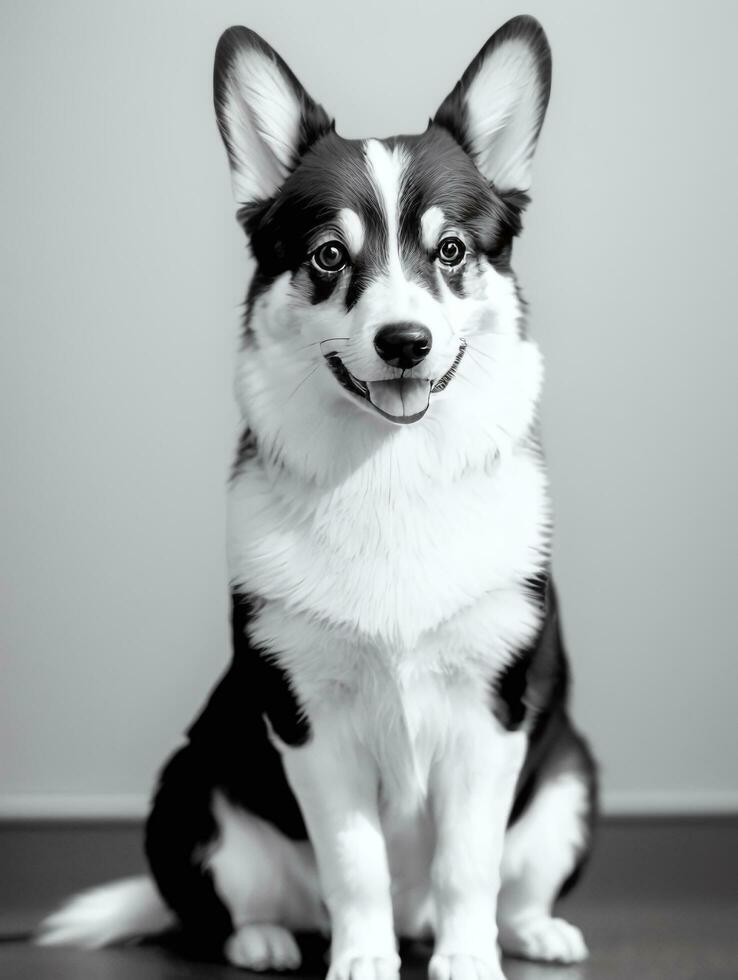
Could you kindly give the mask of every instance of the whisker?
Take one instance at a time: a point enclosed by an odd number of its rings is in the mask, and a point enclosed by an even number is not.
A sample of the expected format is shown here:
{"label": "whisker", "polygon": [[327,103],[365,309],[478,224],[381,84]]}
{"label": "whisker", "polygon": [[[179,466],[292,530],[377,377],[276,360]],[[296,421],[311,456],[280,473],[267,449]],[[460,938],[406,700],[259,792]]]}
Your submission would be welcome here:
{"label": "whisker", "polygon": [[495,427],[501,431],[508,439],[512,444],[513,440],[513,435],[503,426],[498,423],[495,423]]}
{"label": "whisker", "polygon": [[486,376],[492,378],[491,372],[482,365],[470,351],[469,355],[482,373]]}
{"label": "whisker", "polygon": [[467,346],[482,356],[486,357],[494,363],[499,363],[498,359],[492,355],[473,345],[467,342]]}
{"label": "whisker", "polygon": [[465,374],[460,374],[459,379],[464,381],[476,390],[484,392],[488,390],[488,389],[479,384],[476,383]]}
{"label": "whisker", "polygon": [[302,351],[314,346],[321,345],[326,342],[340,340],[349,340],[349,337],[333,337],[331,338],[325,338],[321,340],[313,342],[297,349],[297,351]]}
{"label": "whisker", "polygon": [[288,397],[283,404],[286,405],[296,393],[299,389],[318,369],[321,366],[319,362],[313,367],[296,387]]}

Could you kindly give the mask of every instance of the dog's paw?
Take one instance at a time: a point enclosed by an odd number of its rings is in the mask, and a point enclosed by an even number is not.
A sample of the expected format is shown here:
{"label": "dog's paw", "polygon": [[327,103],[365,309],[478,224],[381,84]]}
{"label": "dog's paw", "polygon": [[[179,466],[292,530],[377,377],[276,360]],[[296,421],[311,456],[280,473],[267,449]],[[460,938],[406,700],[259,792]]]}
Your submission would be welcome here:
{"label": "dog's paw", "polygon": [[553,963],[570,964],[582,962],[588,957],[588,950],[581,932],[577,927],[562,919],[541,915],[500,930],[500,939],[503,950],[506,954],[527,959]]}
{"label": "dog's paw", "polygon": [[301,955],[294,936],[286,929],[278,925],[258,924],[247,924],[238,928],[228,939],[224,948],[225,958],[233,965],[256,971],[297,969],[301,962]]}
{"label": "dog's paw", "polygon": [[431,958],[428,969],[429,980],[505,980],[504,974],[496,957],[492,959],[483,959],[469,955],[436,953]]}
{"label": "dog's paw", "polygon": [[327,980],[399,980],[400,960],[397,955],[382,956],[360,955],[348,953],[332,958],[328,972]]}

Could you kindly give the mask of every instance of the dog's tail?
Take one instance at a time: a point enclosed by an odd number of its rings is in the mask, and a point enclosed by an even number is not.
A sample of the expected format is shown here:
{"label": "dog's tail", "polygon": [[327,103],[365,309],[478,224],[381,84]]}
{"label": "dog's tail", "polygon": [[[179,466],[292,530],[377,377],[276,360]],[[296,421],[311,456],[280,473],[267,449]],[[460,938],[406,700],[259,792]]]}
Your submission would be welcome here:
{"label": "dog's tail", "polygon": [[66,945],[97,948],[161,932],[174,925],[174,914],[165,906],[151,878],[144,876],[123,879],[80,893],[70,899],[41,923],[34,937],[34,943],[41,945]]}

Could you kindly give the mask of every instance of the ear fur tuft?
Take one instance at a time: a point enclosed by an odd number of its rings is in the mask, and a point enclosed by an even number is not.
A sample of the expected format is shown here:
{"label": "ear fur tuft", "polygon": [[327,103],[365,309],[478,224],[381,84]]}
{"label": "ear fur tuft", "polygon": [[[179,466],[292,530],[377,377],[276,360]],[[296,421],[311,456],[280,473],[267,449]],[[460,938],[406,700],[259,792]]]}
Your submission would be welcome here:
{"label": "ear fur tuft", "polygon": [[467,68],[456,86],[439,107],[433,121],[448,130],[475,161],[483,175],[501,192],[529,190],[531,180],[531,162],[549,99],[551,80],[551,51],[541,24],[530,16],[519,16],[509,21],[493,34]]}
{"label": "ear fur tuft", "polygon": [[311,145],[334,126],[322,107],[312,100],[285,62],[258,34],[244,27],[231,27],[223,33],[216,48],[214,70],[214,99],[217,121],[229,158],[235,200],[242,206],[271,197]]}

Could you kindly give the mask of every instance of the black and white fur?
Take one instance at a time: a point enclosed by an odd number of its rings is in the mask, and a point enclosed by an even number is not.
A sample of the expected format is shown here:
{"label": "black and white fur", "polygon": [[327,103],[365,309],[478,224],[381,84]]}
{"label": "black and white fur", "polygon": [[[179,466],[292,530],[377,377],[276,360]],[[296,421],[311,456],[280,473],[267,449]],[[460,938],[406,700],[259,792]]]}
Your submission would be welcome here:
{"label": "black and white fur", "polygon": [[[540,24],[521,16],[500,28],[484,46],[420,136],[345,141],[276,53],[252,31],[233,27],[220,38],[215,63],[215,109],[230,161],[234,192],[257,265],[249,295],[236,384],[245,427],[230,484],[230,560],[233,602],[233,661],[162,773],[145,832],[152,878],[115,883],[77,898],[44,923],[40,942],[99,945],[161,929],[174,919],[233,963],[254,969],[297,967],[301,959],[294,932],[331,932],[331,980],[390,980],[398,971],[397,936],[434,936],[431,980],[501,980],[500,953],[571,963],[587,956],[580,930],[551,914],[554,901],[575,879],[587,855],[595,800],[594,763],[566,714],[568,675],[550,566],[551,515],[536,415],[542,376],[541,355],[525,329],[525,308],[509,261],[530,185],[531,160],[550,93],[550,51]],[[394,347],[383,355],[378,332],[389,326]]]}

